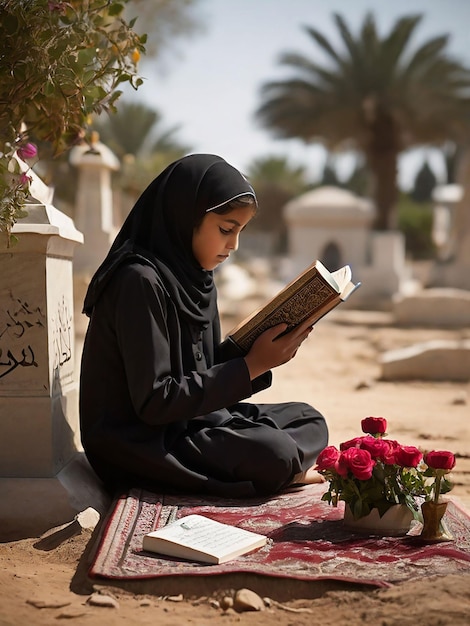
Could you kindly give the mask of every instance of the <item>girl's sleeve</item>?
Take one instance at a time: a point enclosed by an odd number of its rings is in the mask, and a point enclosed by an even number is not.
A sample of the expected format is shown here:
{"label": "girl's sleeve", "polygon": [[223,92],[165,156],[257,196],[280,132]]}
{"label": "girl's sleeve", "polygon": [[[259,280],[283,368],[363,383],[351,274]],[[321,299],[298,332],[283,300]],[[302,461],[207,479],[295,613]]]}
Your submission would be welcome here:
{"label": "girl's sleeve", "polygon": [[116,297],[115,320],[116,337],[122,357],[132,403],[137,415],[148,424],[164,424],[186,420],[230,406],[252,395],[253,389],[246,364],[243,358],[234,359],[225,363],[215,365],[202,372],[194,371],[183,373],[179,326],[167,309],[167,300],[163,288],[156,280],[153,268],[142,267],[140,271],[123,271]]}

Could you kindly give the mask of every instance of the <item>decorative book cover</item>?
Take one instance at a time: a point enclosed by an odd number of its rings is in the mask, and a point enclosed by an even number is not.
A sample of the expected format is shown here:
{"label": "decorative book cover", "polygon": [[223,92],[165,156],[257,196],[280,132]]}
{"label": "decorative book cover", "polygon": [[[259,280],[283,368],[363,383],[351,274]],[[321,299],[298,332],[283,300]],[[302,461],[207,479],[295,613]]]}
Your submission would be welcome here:
{"label": "decorative book cover", "polygon": [[281,323],[288,323],[287,333],[308,318],[314,316],[313,324],[347,298],[359,287],[361,283],[353,283],[351,279],[351,270],[349,266],[345,266],[334,272],[329,272],[323,264],[317,260],[286,286],[272,299],[262,307],[253,313],[230,332],[221,346],[221,351],[225,358],[231,358],[247,353],[255,339],[263,332],[274,325]]}

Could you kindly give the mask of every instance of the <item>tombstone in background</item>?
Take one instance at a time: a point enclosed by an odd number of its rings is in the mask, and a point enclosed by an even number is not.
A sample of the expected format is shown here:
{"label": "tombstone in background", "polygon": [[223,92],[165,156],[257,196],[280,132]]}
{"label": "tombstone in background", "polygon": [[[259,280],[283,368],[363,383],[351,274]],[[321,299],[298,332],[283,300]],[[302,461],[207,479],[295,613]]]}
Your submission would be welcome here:
{"label": "tombstone in background", "polygon": [[457,262],[460,268],[460,277],[465,278],[465,282],[461,282],[459,286],[462,288],[470,289],[470,149],[468,149],[462,159],[460,179],[463,181],[463,195],[456,208],[457,238]]}
{"label": "tombstone in background", "polygon": [[440,328],[467,328],[470,322],[470,291],[450,288],[427,288],[408,296],[395,296],[393,310],[396,323],[401,326],[418,326]]}
{"label": "tombstone in background", "polygon": [[78,423],[78,385],[75,366],[74,319],[72,267],[73,250],[83,241],[82,235],[75,227],[73,221],[50,204],[50,192],[35,175],[32,190],[34,197],[43,201],[27,206],[28,215],[14,226],[13,231],[20,241],[8,248],[6,234],[0,233],[0,391],[0,540],[4,541],[35,536],[54,526],[70,521],[79,512],[91,506],[104,511],[106,499],[81,451]]}
{"label": "tombstone in background", "polygon": [[362,286],[351,300],[351,306],[382,308],[389,308],[392,296],[396,293],[402,291],[410,278],[405,262],[405,247],[402,232],[375,232],[370,229],[374,214],[374,209],[370,201],[359,197],[349,191],[331,186],[325,186],[306,193],[292,200],[285,206],[284,213],[288,227],[289,249],[293,264],[294,274],[299,272],[317,258],[332,271],[346,264],[351,265],[354,279],[362,282]]}
{"label": "tombstone in background", "polygon": [[461,202],[463,195],[463,190],[461,185],[454,184],[438,185],[433,191],[432,198],[434,203],[433,210],[433,231],[432,233],[433,241],[436,247],[438,260],[442,262],[447,262],[454,258],[456,251],[456,246],[457,238],[455,214],[457,205]]}
{"label": "tombstone in background", "polygon": [[430,273],[429,286],[438,287],[447,287],[470,290],[470,158],[470,148],[462,156],[458,174],[458,179],[463,182],[459,185],[446,185],[436,188],[433,197],[436,204],[435,211],[435,230],[434,235],[440,235],[438,251],[438,259],[433,265]]}
{"label": "tombstone in background", "polygon": [[74,213],[74,222],[78,230],[84,235],[84,245],[77,249],[74,256],[74,272],[78,274],[93,274],[106,255],[117,231],[114,218],[111,172],[119,170],[120,166],[119,161],[112,151],[98,140],[98,135],[93,133],[91,145],[85,144],[73,147],[70,152],[70,163],[78,169],[78,179]]}
{"label": "tombstone in background", "polygon": [[456,381],[465,382],[470,381],[470,340],[460,339],[462,340],[433,340],[387,351],[382,355],[380,360],[382,373],[380,379],[389,381],[398,380]]}
{"label": "tombstone in background", "polygon": [[90,279],[105,257],[114,239],[120,224],[116,226],[114,214],[111,174],[120,168],[119,160],[109,148],[99,141],[98,134],[94,133],[92,137],[91,145],[85,144],[74,147],[70,152],[70,163],[78,169],[78,179],[74,215],[74,221],[84,238],[84,245],[77,249],[74,256],[74,287],[76,307],[75,311],[76,325],[76,335],[83,336],[86,329],[86,319],[81,313],[82,304]]}

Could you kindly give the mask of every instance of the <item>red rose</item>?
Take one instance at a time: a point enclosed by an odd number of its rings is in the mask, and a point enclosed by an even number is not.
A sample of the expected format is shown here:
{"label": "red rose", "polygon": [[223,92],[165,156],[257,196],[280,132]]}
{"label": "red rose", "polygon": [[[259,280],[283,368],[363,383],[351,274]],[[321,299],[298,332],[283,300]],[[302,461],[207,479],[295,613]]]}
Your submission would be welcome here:
{"label": "red rose", "polygon": [[377,459],[383,460],[388,452],[389,446],[387,440],[370,436],[368,436],[363,438],[361,445],[361,448],[368,451],[371,455],[372,458]]}
{"label": "red rose", "polygon": [[362,441],[365,438],[362,436],[358,437],[356,437],[340,444],[340,450],[343,451],[347,449],[352,447],[359,448],[361,447]]}
{"label": "red rose", "polygon": [[317,459],[317,463],[315,469],[319,471],[334,469],[340,455],[339,450],[334,446],[326,446],[320,453]]}
{"label": "red rose", "polygon": [[424,461],[429,468],[440,470],[445,470],[450,471],[455,465],[456,460],[454,454],[448,451],[440,451],[434,450],[427,453],[424,457]]}
{"label": "red rose", "polygon": [[397,463],[397,455],[398,451],[402,446],[395,440],[384,439],[383,441],[385,445],[382,458],[381,460],[387,465],[392,465]]}
{"label": "red rose", "polygon": [[361,422],[361,426],[364,433],[375,434],[382,434],[386,433],[387,425],[387,420],[382,417],[366,417]]}
{"label": "red rose", "polygon": [[345,478],[350,470],[354,477],[360,480],[367,480],[371,477],[375,462],[367,450],[351,447],[341,453],[337,463],[337,472]]}
{"label": "red rose", "polygon": [[397,464],[403,467],[417,467],[421,460],[423,456],[420,450],[413,446],[400,446],[397,451],[396,456],[396,460]]}

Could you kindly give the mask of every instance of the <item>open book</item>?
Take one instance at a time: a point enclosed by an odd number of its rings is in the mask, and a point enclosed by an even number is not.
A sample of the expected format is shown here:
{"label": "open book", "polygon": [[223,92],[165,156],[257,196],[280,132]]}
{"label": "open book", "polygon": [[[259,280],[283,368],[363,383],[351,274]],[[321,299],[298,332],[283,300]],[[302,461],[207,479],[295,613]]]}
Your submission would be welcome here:
{"label": "open book", "polygon": [[220,347],[221,355],[224,360],[246,354],[257,337],[264,331],[273,326],[284,322],[288,324],[287,332],[313,315],[312,324],[316,323],[323,316],[349,297],[361,285],[352,281],[351,267],[347,265],[333,272],[329,271],[320,261],[316,260],[278,293],[275,297],[262,307],[254,312],[229,332]]}
{"label": "open book", "polygon": [[241,528],[222,523],[200,515],[192,514],[177,520],[144,536],[142,546],[144,550],[189,560],[199,561],[212,564],[220,564],[261,547],[267,543],[267,537]]}

